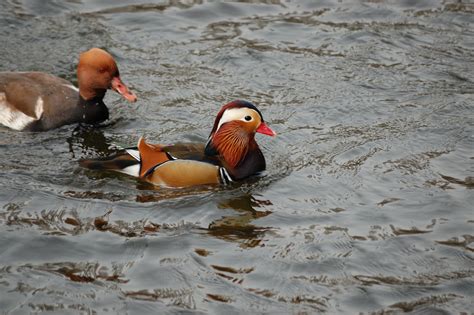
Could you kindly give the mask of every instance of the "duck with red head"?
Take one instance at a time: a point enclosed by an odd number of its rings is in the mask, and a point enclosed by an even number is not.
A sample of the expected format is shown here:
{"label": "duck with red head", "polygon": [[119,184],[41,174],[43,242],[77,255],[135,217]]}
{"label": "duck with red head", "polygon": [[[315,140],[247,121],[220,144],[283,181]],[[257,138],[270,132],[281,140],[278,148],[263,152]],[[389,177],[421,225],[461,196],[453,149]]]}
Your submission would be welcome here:
{"label": "duck with red head", "polygon": [[207,143],[178,144],[172,145],[148,144],[141,137],[136,148],[129,148],[109,158],[90,160],[83,160],[79,163],[84,167],[97,170],[114,170],[134,176],[156,185],[167,187],[185,187],[208,184],[223,184],[244,179],[265,170],[266,164],[264,156],[255,140],[255,134],[259,133],[271,136],[277,135],[264,121],[261,113],[252,103],[238,100],[223,106],[216,118]]}
{"label": "duck with red head", "polygon": [[79,90],[68,81],[50,74],[39,72],[0,72],[0,124],[16,130],[43,131],[74,123],[83,123],[94,124],[108,119],[109,113],[103,101],[107,89],[113,89],[130,102],[134,102],[138,99],[121,80],[116,62],[110,54],[100,48],[93,48],[80,55],[77,71]]}

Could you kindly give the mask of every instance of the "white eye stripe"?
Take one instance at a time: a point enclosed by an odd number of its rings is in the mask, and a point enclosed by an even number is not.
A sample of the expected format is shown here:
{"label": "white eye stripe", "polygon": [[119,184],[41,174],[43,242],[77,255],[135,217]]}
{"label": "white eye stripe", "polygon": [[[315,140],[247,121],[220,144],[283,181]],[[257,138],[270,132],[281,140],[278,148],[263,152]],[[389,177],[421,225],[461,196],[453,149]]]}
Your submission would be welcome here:
{"label": "white eye stripe", "polygon": [[223,114],[220,120],[217,128],[216,131],[225,123],[236,120],[241,120],[247,122],[249,122],[244,117],[249,116],[253,118],[251,114],[251,112],[256,112],[254,113],[258,114],[255,110],[248,108],[244,107],[246,108],[235,108],[227,109]]}

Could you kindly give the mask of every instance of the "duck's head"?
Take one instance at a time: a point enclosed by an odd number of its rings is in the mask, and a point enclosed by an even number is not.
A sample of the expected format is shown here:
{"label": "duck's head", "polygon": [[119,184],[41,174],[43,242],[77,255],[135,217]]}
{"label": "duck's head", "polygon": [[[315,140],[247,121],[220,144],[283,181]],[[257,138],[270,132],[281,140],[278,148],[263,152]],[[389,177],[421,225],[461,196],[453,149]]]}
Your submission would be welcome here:
{"label": "duck's head", "polygon": [[250,150],[257,150],[258,148],[254,138],[256,133],[259,133],[275,137],[276,133],[265,123],[261,113],[254,104],[246,101],[238,100],[224,105],[219,112],[215,120],[213,128],[210,134],[205,153],[208,155],[221,155],[227,163],[232,167],[236,167],[243,159]]}
{"label": "duck's head", "polygon": [[80,95],[86,100],[104,96],[107,89],[113,89],[121,95],[127,100],[134,103],[137,99],[135,94],[129,90],[127,86],[122,82],[117,65],[113,57],[107,52],[98,48],[93,48],[80,55],[77,71],[79,90]]}

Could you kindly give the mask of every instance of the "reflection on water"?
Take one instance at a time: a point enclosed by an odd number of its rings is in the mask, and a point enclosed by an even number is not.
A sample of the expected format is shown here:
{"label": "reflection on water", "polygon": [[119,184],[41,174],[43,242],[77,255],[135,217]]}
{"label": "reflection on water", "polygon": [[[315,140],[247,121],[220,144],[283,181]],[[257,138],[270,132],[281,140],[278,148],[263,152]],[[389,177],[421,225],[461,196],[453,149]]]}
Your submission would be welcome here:
{"label": "reflection on water", "polygon": [[74,128],[72,134],[67,140],[69,145],[69,149],[73,159],[77,159],[79,157],[88,156],[94,154],[101,156],[108,156],[114,153],[111,149],[112,144],[106,138],[101,128],[95,128],[91,126],[85,126],[81,125]]}
{"label": "reflection on water", "polygon": [[[95,46],[109,50],[119,62],[122,75],[141,99],[134,105],[124,103],[115,93],[107,93],[106,100],[112,120],[98,126],[68,126],[43,133],[19,133],[0,127],[0,308],[4,313],[113,314],[181,313],[396,314],[403,312],[469,314],[472,310],[472,289],[474,285],[473,148],[474,123],[472,119],[474,40],[473,5],[464,1],[338,1],[141,1],[137,0],[55,1],[5,1],[0,3],[0,70],[45,70],[76,83],[75,69],[79,52]],[[205,141],[219,106],[232,99],[247,99],[258,105],[270,126],[279,133],[273,140],[256,135],[269,167],[262,176],[228,187],[203,187],[180,190],[158,188],[121,174],[93,172],[79,168],[78,159],[112,154],[121,147],[133,146],[142,134],[152,142]]]}
{"label": "reflection on water", "polygon": [[209,224],[208,233],[213,236],[229,241],[236,241],[240,243],[242,248],[255,247],[259,245],[265,234],[270,228],[252,225],[251,222],[259,218],[262,218],[272,213],[271,211],[262,209],[262,211],[257,210],[263,205],[271,206],[273,204],[268,200],[260,200],[250,195],[246,194],[242,196],[221,202],[218,204],[218,208],[223,209],[234,209],[239,215],[224,216],[214,221]]}

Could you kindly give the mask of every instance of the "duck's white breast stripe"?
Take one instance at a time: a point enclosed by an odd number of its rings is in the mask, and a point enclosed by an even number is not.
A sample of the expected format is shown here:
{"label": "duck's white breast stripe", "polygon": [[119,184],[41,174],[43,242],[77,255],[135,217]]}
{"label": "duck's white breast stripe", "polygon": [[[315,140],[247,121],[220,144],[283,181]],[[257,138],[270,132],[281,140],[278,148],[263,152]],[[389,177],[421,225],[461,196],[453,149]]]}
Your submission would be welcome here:
{"label": "duck's white breast stripe", "polygon": [[219,170],[220,177],[223,184],[228,184],[234,181],[232,179],[231,177],[227,171],[224,167],[220,167]]}

